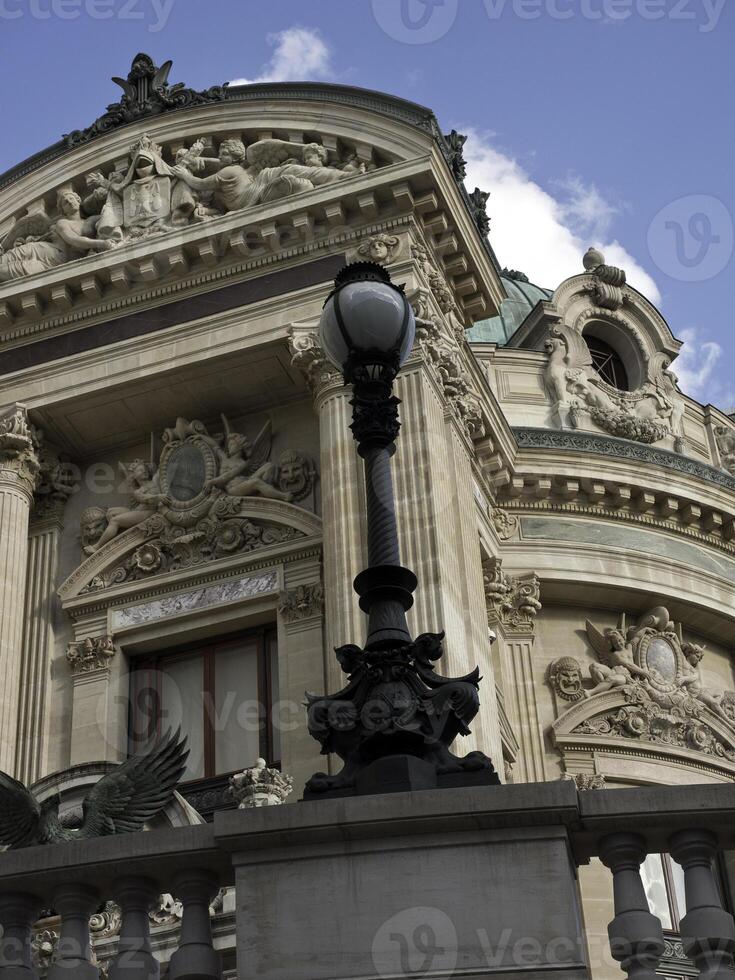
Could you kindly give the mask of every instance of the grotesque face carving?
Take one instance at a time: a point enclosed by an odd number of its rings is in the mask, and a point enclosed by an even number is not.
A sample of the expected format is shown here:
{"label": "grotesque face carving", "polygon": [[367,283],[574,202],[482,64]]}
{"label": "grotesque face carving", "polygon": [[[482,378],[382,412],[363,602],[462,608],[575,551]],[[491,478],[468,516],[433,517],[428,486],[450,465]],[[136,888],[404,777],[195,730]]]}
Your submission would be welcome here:
{"label": "grotesque face carving", "polygon": [[83,551],[87,554],[91,554],[90,547],[98,541],[107,526],[106,512],[102,508],[96,507],[91,507],[84,510],[81,516],[80,523],[81,538]]}
{"label": "grotesque face carving", "polygon": [[284,492],[292,494],[294,499],[298,499],[307,495],[313,484],[313,469],[306,457],[291,451],[284,451],[279,458],[279,488]]}
{"label": "grotesque face carving", "polygon": [[569,701],[577,701],[584,697],[581,669],[579,662],[571,657],[564,657],[554,662],[551,666],[549,676],[551,684],[559,697]]}

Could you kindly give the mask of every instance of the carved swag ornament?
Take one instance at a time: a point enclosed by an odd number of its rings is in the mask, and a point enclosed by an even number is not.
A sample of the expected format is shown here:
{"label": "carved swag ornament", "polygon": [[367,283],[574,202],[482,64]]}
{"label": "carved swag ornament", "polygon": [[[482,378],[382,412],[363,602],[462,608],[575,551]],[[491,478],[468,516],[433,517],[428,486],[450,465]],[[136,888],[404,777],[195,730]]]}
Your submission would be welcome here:
{"label": "carved swag ornament", "polygon": [[224,433],[212,436],[202,422],[180,419],[162,435],[163,448],[156,463],[139,460],[120,466],[130,492],[129,505],[109,508],[90,507],[81,516],[81,538],[84,555],[93,555],[126,530],[141,525],[148,538],[125,561],[100,575],[87,589],[92,592],[114,584],[143,579],[158,573],[192,567],[207,561],[297,538],[303,533],[291,527],[253,521],[242,514],[250,497],[263,497],[288,502],[301,501],[312,492],[317,473],[312,461],[300,453],[285,451],[274,461],[270,461],[272,437],[271,422],[267,422],[253,442],[233,428],[223,415]]}
{"label": "carved swag ornament", "polygon": [[[681,626],[671,622],[667,608],[659,605],[645,614],[636,625],[628,627],[623,614],[618,627],[599,631],[589,620],[586,625],[588,639],[597,657],[597,662],[590,665],[588,683],[576,658],[562,657],[550,666],[548,679],[558,698],[576,705],[584,701],[590,701],[588,716],[572,729],[574,734],[623,738],[688,748],[735,763],[735,691],[713,691],[703,684],[700,669],[705,647],[684,641]],[[605,706],[598,715],[594,710],[595,700],[607,695]],[[610,709],[609,696],[612,692],[619,694],[618,704]],[[566,712],[562,712],[554,727],[563,725]],[[579,711],[576,706],[566,711]]]}

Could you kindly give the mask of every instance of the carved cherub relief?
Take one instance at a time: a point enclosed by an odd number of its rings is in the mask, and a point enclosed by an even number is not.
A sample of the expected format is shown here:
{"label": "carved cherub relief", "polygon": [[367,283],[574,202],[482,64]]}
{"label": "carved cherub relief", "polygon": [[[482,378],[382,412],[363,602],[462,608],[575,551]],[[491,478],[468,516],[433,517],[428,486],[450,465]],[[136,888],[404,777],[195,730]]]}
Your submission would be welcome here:
{"label": "carved cherub relief", "polygon": [[152,465],[140,459],[135,459],[129,465],[119,464],[120,470],[125,477],[131,494],[131,507],[110,507],[106,512],[107,526],[97,541],[88,545],[90,553],[97,551],[121,532],[137,525],[149,518],[157,509],[159,504],[171,502],[168,496],[161,492],[159,476]]}
{"label": "carved cherub relief", "polygon": [[204,485],[223,489],[231,496],[260,496],[288,501],[292,500],[294,496],[293,492],[280,490],[274,485],[278,475],[277,467],[266,461],[270,453],[272,433],[270,421],[265,425],[252,445],[244,435],[233,430],[223,414],[222,419],[225,430],[225,444],[224,449],[217,447],[216,452],[220,461],[220,473]]}
{"label": "carved cherub relief", "polygon": [[104,509],[98,506],[89,507],[81,514],[81,538],[83,554],[93,557],[121,534],[139,527],[138,536],[131,539],[131,552],[120,551],[122,564],[91,576],[88,589],[93,591],[111,584],[186,567],[235,553],[273,545],[305,534],[287,521],[287,516],[265,511],[263,522],[254,519],[248,498],[266,498],[288,502],[305,499],[315,487],[316,469],[307,455],[284,449],[276,461],[271,461],[272,428],[269,420],[253,442],[233,428],[223,415],[224,433],[211,436],[203,422],[180,418],[162,433],[162,450],[150,463],[139,459],[125,466],[120,465],[131,494],[130,505]]}

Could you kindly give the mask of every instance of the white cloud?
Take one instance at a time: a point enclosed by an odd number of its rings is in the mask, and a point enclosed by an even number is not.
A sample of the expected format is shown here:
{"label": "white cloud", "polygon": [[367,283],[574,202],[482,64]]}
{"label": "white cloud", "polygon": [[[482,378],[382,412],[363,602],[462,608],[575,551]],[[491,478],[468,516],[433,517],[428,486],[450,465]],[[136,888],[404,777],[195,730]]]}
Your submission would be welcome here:
{"label": "white cloud", "polygon": [[620,208],[606,201],[597,188],[575,175],[553,185],[559,192],[556,196],[541,187],[517,161],[494,148],[486,134],[464,129],[469,137],[465,150],[468,190],[478,186],[492,193],[487,209],[492,219],[490,238],[501,265],[521,270],[536,284],[553,289],[565,279],[582,271],[582,256],[590,245],[601,248],[608,263],[625,269],[630,283],[656,305],[660,302],[660,292],[654,280],[609,232],[613,220]]}
{"label": "white cloud", "polygon": [[688,395],[704,403],[723,404],[731,394],[722,390],[722,386],[713,377],[724,351],[719,344],[713,341],[701,341],[697,328],[687,328],[680,331],[680,339],[684,342],[684,346],[672,367],[678,378],[681,389]]}
{"label": "white cloud", "polygon": [[254,78],[240,78],[230,81],[231,85],[244,85],[262,82],[299,81],[325,78],[331,74],[331,50],[316,30],[295,26],[278,33],[268,35],[267,40],[274,50],[270,59],[263,69],[261,74]]}

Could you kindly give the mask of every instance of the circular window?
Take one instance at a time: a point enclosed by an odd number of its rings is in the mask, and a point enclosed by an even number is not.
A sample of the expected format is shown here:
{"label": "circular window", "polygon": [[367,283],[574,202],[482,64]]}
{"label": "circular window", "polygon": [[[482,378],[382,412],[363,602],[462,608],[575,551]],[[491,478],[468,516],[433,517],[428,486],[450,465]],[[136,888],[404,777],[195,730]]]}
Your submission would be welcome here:
{"label": "circular window", "polygon": [[584,339],[590,352],[594,368],[605,382],[620,390],[626,391],[630,390],[627,372],[622,360],[615,350],[606,342],[593,336],[585,335]]}

